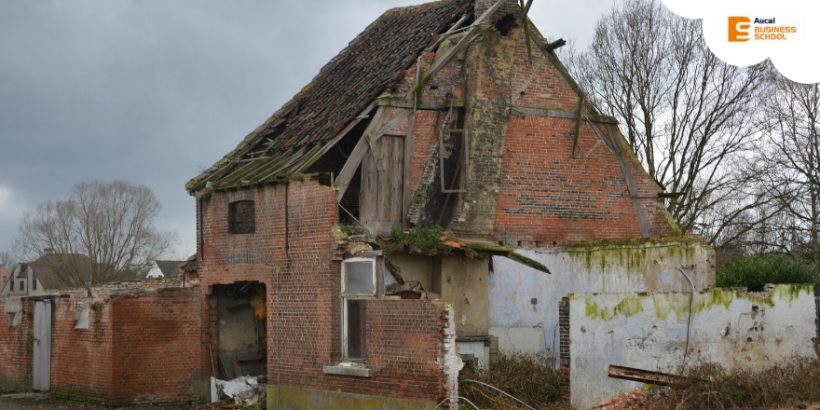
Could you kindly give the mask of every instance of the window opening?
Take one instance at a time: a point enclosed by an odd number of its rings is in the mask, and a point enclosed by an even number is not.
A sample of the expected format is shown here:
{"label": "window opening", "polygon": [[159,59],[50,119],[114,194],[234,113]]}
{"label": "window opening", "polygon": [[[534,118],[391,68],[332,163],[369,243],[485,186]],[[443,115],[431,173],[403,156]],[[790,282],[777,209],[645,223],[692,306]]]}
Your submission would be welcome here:
{"label": "window opening", "polygon": [[342,299],[343,355],[345,360],[363,360],[365,356],[366,342],[365,338],[366,330],[366,299],[374,298],[377,294],[378,286],[376,272],[376,258],[352,258],[345,260],[342,264],[342,284],[341,295]]}
{"label": "window opening", "polygon": [[229,213],[228,217],[229,221],[229,232],[233,234],[240,234],[255,233],[255,206],[254,201],[250,200],[243,200],[229,203]]}

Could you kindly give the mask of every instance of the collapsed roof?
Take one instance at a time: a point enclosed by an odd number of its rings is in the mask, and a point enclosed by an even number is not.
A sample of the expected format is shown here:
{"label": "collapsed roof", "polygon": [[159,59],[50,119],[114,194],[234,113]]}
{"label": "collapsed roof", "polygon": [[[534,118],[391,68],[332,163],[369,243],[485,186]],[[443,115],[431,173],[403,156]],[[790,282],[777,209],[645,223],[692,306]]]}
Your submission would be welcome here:
{"label": "collapsed roof", "polygon": [[443,0],[416,6],[390,9],[370,25],[333,59],[322,68],[316,77],[258,128],[245,137],[241,143],[221,160],[186,184],[189,194],[201,191],[209,182],[215,190],[234,188],[274,182],[305,171],[335,144],[345,134],[344,130],[360,116],[378,96],[398,83],[406,69],[410,67],[419,53],[434,40],[436,34],[441,33],[463,16],[472,16],[473,0]]}

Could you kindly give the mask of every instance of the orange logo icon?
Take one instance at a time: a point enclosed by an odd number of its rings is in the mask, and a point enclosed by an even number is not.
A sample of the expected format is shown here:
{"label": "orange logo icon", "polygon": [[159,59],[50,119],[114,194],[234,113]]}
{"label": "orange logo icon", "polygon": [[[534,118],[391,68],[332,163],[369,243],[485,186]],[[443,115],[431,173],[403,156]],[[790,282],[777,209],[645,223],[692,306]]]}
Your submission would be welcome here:
{"label": "orange logo icon", "polygon": [[748,17],[736,16],[730,16],[728,19],[728,42],[744,42],[750,40],[749,34],[751,25],[751,21]]}

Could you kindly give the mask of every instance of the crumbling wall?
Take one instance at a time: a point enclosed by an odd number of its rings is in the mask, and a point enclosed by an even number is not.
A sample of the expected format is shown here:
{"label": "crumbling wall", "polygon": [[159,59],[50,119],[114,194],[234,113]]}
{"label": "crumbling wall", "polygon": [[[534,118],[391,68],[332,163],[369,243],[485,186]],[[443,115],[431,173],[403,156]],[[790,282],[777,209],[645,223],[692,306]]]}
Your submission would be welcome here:
{"label": "crumbling wall", "polygon": [[[110,301],[103,297],[93,299],[62,296],[55,299],[53,305],[52,336],[51,389],[58,396],[76,400],[106,402],[111,398],[116,379],[113,369],[113,348],[114,336],[112,330],[113,319]],[[78,315],[84,307],[88,307],[88,327],[81,329],[74,329],[78,321]]]}
{"label": "crumbling wall", "polygon": [[17,297],[2,297],[0,301],[0,359],[0,391],[12,391],[31,387],[31,372],[32,368],[30,343],[32,320],[31,314],[32,310],[30,301]]}
{"label": "crumbling wall", "polygon": [[657,292],[686,291],[690,288],[686,278],[677,270],[681,266],[693,280],[697,291],[714,285],[714,251],[701,240],[694,238],[672,238],[668,239],[579,243],[573,246],[544,249],[519,250],[517,251],[542,263],[551,270],[550,276],[500,256],[493,257],[493,271],[490,275],[489,290],[489,333],[497,337],[500,350],[508,352],[517,351],[535,355],[540,354],[553,359],[558,347],[558,300],[570,293],[617,292]]}
{"label": "crumbling wall", "polygon": [[569,296],[569,352],[571,401],[574,408],[591,408],[612,397],[641,387],[640,383],[608,378],[607,369],[610,364],[677,374],[684,364],[684,352],[688,333],[689,341],[687,367],[703,363],[716,363],[731,371],[735,369],[762,370],[799,357],[815,358],[814,294],[811,285],[777,285],[767,292],[750,293],[733,290],[715,289],[695,294],[690,329],[687,324],[689,317],[689,293],[574,294]]}
{"label": "crumbling wall", "polygon": [[[341,363],[341,265],[335,254],[337,243],[332,234],[338,215],[334,190],[312,179],[239,191],[213,193],[203,208],[204,256],[200,261],[203,326],[202,338],[206,351],[209,343],[213,343],[218,315],[207,299],[215,285],[251,281],[265,284],[267,292],[267,379],[270,408],[322,408],[331,404],[351,408],[356,403],[409,403],[423,407],[447,396],[447,374],[443,363],[445,332],[449,329],[450,311],[429,300],[369,300],[365,306],[366,330],[364,363],[371,371],[370,377],[334,374],[324,369]],[[228,203],[238,199],[253,199],[256,205],[256,232],[252,234],[230,235],[227,226]],[[202,353],[202,373],[212,374],[211,359],[207,353]]]}
{"label": "crumbling wall", "polygon": [[[200,341],[198,288],[155,289],[155,282],[142,282],[142,289],[131,283],[128,289],[117,289],[111,286],[93,288],[94,298],[66,294],[52,297],[51,361],[50,376],[51,389],[57,396],[75,400],[115,404],[139,402],[177,402],[191,400],[195,381],[199,374],[199,347]],[[0,360],[0,388],[21,391],[31,390],[31,360],[33,341],[31,329],[31,308],[34,298],[17,299],[10,304],[22,306],[22,317],[19,324],[10,327],[6,312],[7,300],[0,302],[0,352],[5,360]]]}

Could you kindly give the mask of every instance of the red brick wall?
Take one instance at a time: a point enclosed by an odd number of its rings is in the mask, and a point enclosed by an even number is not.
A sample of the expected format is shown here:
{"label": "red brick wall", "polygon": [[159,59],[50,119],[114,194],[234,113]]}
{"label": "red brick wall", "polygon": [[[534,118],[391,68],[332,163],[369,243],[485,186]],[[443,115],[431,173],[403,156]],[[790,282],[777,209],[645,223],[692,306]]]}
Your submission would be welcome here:
{"label": "red brick wall", "polygon": [[9,317],[5,309],[5,302],[0,300],[0,391],[17,389],[21,386],[30,387],[31,369],[31,357],[28,347],[31,329],[31,305],[28,301],[24,301],[21,323],[17,326],[11,327],[9,321]]}
{"label": "red brick wall", "polygon": [[[507,126],[494,233],[498,239],[527,246],[551,246],[586,240],[641,237],[640,225],[621,165],[608,139],[603,142],[587,124],[582,124],[574,158],[572,152],[576,120],[561,118],[511,113]],[[525,47],[516,47],[512,71],[511,90],[517,106],[559,110],[574,114],[578,108],[578,94],[552,61],[546,60],[540,52],[533,52],[533,64],[529,63]],[[668,236],[671,228],[661,212],[662,202],[656,196],[660,189],[648,175],[626,145],[622,145],[627,165],[635,180],[637,195],[650,227],[650,236]],[[523,44],[522,30],[514,30],[510,36],[518,36]],[[602,135],[609,138],[606,126],[599,126]]]}
{"label": "red brick wall", "polygon": [[[268,376],[270,384],[286,384],[306,388],[388,396],[400,398],[426,398],[432,400],[443,396],[444,374],[435,364],[440,352],[444,325],[438,308],[430,301],[377,300],[367,303],[367,362],[374,371],[374,378],[365,379],[323,374],[323,367],[336,364],[341,358],[340,263],[332,258],[337,245],[331,233],[338,216],[334,190],[315,181],[292,182],[287,187],[282,184],[243,191],[214,193],[207,201],[203,212],[204,256],[200,263],[202,292],[207,295],[215,284],[227,284],[239,281],[260,281],[267,288]],[[256,200],[256,230],[255,234],[233,235],[227,232],[227,211],[229,202],[243,198]],[[209,321],[203,333],[203,343],[213,343],[215,327],[212,312],[208,308],[207,298],[203,298],[203,320]],[[203,370],[210,374],[210,358],[203,352]],[[245,260],[234,255],[254,254]]]}
{"label": "red brick wall", "polygon": [[572,158],[572,140],[569,135],[574,129],[575,120],[531,116],[523,118],[512,116],[509,122],[503,164],[495,230],[498,238],[515,238],[549,246],[556,242],[561,244],[573,241],[594,239],[640,237],[638,222],[618,160],[605,143],[600,141],[588,127],[583,127],[576,152],[576,159]]}
{"label": "red brick wall", "polygon": [[200,337],[200,293],[198,288],[169,288],[143,294],[114,297],[111,302],[114,320],[111,330],[114,336],[113,345],[113,373],[115,382],[111,394],[115,401],[158,402],[173,402],[186,401],[194,398],[194,384],[201,376],[199,361]]}
{"label": "red brick wall", "polygon": [[51,387],[57,394],[74,398],[104,400],[111,394],[115,377],[112,366],[114,359],[112,346],[113,338],[111,305],[101,301],[90,305],[89,329],[76,329],[75,308],[77,300],[69,297],[56,298],[53,306],[52,327],[52,344]]}
{"label": "red brick wall", "polygon": [[[67,296],[55,297],[52,307],[51,388],[58,396],[74,399],[115,403],[140,402],[177,402],[192,399],[194,383],[200,376],[199,353],[200,349],[199,288],[135,289],[124,291],[122,296],[110,297],[109,289],[95,289],[98,296],[89,306],[89,329],[75,329],[79,301],[86,304],[85,299]],[[8,316],[0,305],[0,381],[17,389],[30,389],[31,367],[31,298],[23,301],[25,310],[22,323],[17,327],[8,327]]]}

